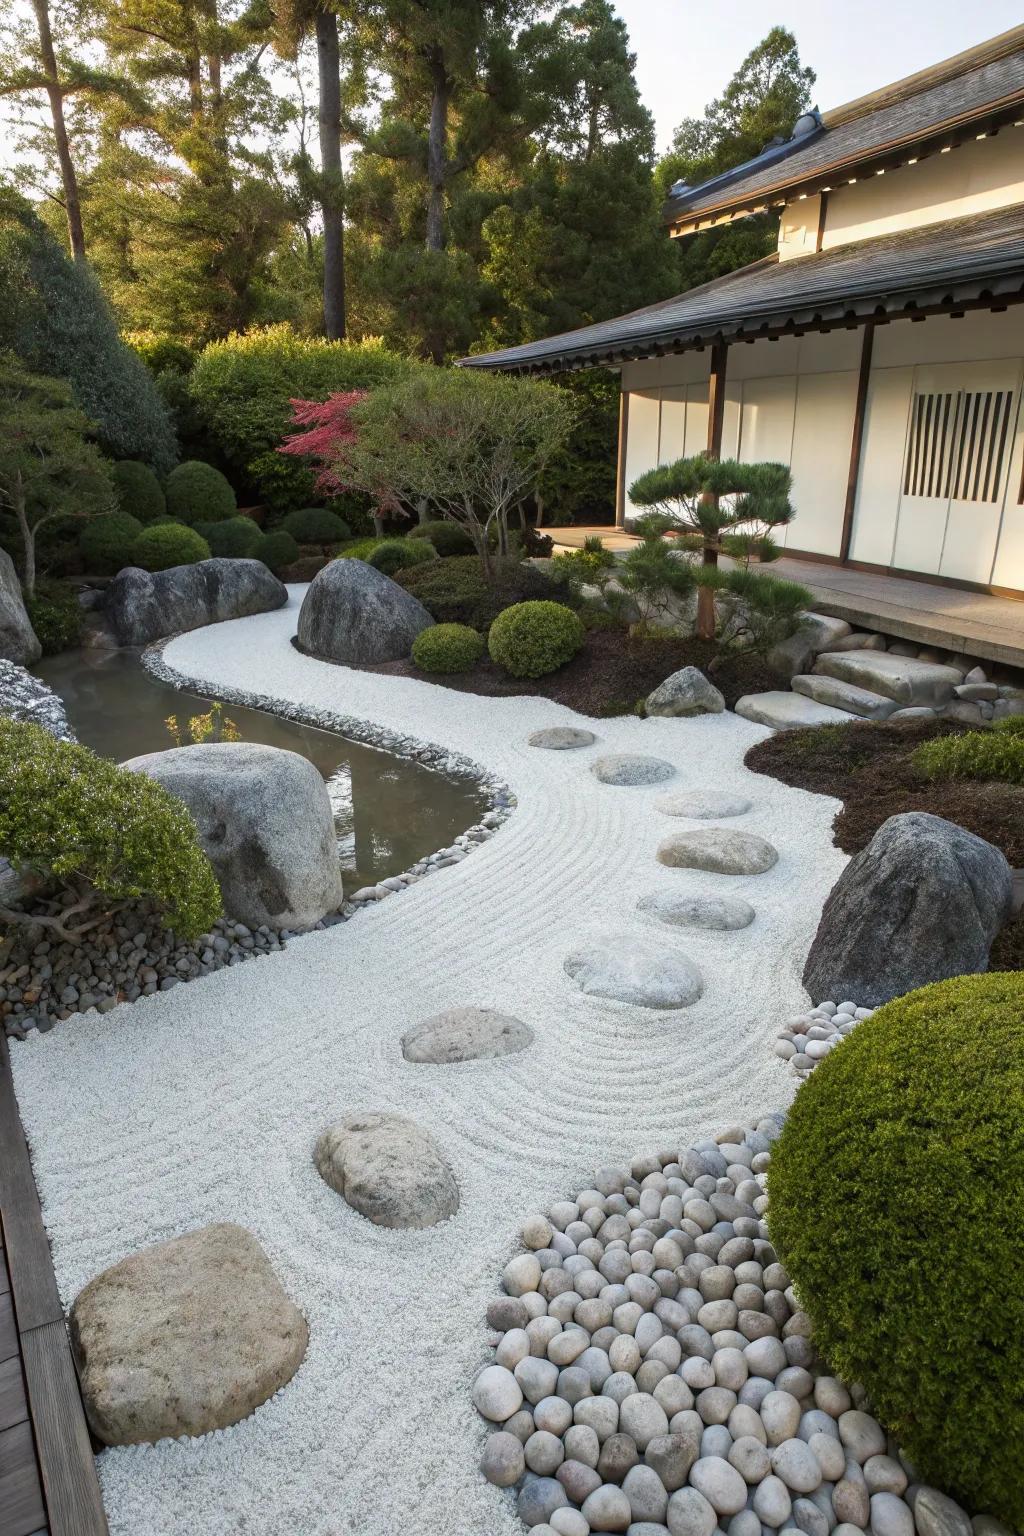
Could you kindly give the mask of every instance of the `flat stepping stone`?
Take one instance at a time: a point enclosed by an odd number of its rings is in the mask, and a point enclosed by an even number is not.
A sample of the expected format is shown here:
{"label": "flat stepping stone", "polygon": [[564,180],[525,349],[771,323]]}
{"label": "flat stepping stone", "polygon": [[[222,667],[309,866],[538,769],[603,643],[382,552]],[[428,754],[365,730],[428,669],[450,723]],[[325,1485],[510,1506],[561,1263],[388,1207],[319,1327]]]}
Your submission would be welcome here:
{"label": "flat stepping stone", "polygon": [[518,1019],[493,1010],[470,1007],[461,1007],[444,1011],[411,1028],[402,1036],[402,1052],[407,1061],[419,1063],[451,1064],[472,1060],[497,1058],[523,1051],[534,1041],[533,1031]]}
{"label": "flat stepping stone", "polygon": [[750,925],[755,916],[755,908],[740,898],[707,896],[688,896],[664,892],[656,892],[643,897],[638,901],[638,911],[670,926],[714,930],[738,930]]}
{"label": "flat stepping stone", "polygon": [[752,802],[744,796],[708,789],[675,792],[661,797],[655,803],[656,809],[668,816],[696,819],[712,819],[734,817],[744,814],[751,809]]}
{"label": "flat stepping stone", "polygon": [[405,1117],[383,1112],[349,1116],[324,1130],[314,1148],[314,1163],[322,1178],[355,1210],[377,1225],[393,1228],[428,1228],[454,1215],[459,1206],[459,1190],[451,1168],[430,1132]]}
{"label": "flat stepping stone", "polygon": [[666,951],[663,945],[646,940],[614,936],[603,944],[586,947],[570,954],[564,962],[564,970],[586,994],[653,1009],[675,1009],[689,1006],[698,1000],[703,990],[703,979],[698,968],[686,957]]}
{"label": "flat stepping stone", "polygon": [[876,720],[885,719],[899,707],[893,699],[850,682],[824,675],[803,674],[792,677],[791,686],[794,691],[823,704],[848,711],[867,719]]}
{"label": "flat stepping stone", "polygon": [[141,1250],[102,1272],[81,1290],[70,1311],[70,1331],[89,1423],[96,1436],[107,1445],[154,1443],[162,1439],[201,1435],[242,1421],[291,1379],[305,1355],[309,1337],[306,1321],[285,1292],[257,1238],[237,1224],[212,1225]]}
{"label": "flat stepping stone", "polygon": [[593,732],[579,728],[559,726],[537,730],[528,737],[528,745],[549,750],[570,750],[586,747],[594,744],[597,738]]}
{"label": "flat stepping stone", "polygon": [[842,652],[825,652],[818,656],[813,668],[814,673],[839,679],[890,698],[900,705],[942,705],[952,698],[954,688],[964,680],[959,668],[921,660],[915,656],[902,656],[890,650],[885,652],[864,651]]}
{"label": "flat stepping stone", "polygon": [[609,754],[601,757],[591,764],[591,770],[602,783],[623,786],[641,786],[662,782],[674,776],[677,771],[673,765],[664,760],[640,754]]}
{"label": "flat stepping stone", "polygon": [[659,845],[656,855],[659,862],[670,867],[689,868],[730,875],[751,875],[764,873],[775,865],[778,859],[778,852],[772,844],[757,835],[728,829],[710,827],[673,834]]}
{"label": "flat stepping stone", "polygon": [[777,729],[790,729],[829,724],[848,723],[857,717],[844,710],[823,704],[799,694],[783,690],[772,690],[761,693],[741,697],[734,706],[734,713],[753,722]]}

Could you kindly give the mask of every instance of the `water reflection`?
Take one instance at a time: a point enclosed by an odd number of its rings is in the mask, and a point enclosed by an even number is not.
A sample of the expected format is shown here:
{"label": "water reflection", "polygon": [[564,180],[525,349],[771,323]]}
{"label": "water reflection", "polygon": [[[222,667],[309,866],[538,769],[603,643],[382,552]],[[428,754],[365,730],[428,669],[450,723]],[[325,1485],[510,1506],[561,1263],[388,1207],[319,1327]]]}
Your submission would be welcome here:
{"label": "water reflection", "polygon": [[[339,852],[347,891],[402,872],[425,855],[451,843],[454,837],[478,820],[487,802],[473,781],[449,779],[421,765],[335,735],[242,706],[225,705],[225,714],[238,725],[242,739],[297,751],[309,759],[327,780],[339,841]],[[207,712],[214,699],[175,689],[146,671],[137,652],[85,649],[45,658],[32,670],[62,697],[72,729],[83,744],[117,761],[173,746],[164,722],[173,713],[183,726],[190,715]]]}

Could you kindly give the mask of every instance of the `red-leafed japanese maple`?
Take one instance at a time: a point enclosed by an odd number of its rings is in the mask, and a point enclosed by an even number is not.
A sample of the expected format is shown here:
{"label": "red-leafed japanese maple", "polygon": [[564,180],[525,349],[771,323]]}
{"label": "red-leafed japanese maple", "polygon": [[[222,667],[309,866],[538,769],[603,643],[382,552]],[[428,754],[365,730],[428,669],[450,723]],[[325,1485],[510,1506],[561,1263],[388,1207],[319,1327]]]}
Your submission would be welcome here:
{"label": "red-leafed japanese maple", "polygon": [[293,401],[293,424],[306,430],[290,435],[279,451],[313,458],[319,466],[317,487],[331,495],[350,490],[367,494],[378,518],[405,514],[424,501],[463,527],[471,538],[486,574],[490,574],[494,549],[500,559],[509,553],[508,519],[511,512],[531,495],[552,455],[562,447],[572,426],[573,406],[566,392],[532,380],[438,368],[421,368],[407,376],[372,389],[331,396],[326,402]]}

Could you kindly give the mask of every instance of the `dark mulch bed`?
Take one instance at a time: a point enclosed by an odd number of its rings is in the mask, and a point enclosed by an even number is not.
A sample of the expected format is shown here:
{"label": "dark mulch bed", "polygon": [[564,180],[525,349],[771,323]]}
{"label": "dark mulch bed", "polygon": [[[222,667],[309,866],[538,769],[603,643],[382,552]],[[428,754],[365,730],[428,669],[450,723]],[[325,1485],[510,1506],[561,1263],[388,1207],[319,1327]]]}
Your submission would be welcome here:
{"label": "dark mulch bed", "polygon": [[458,690],[485,696],[537,696],[551,699],[591,717],[605,717],[629,713],[667,677],[688,664],[701,668],[720,690],[730,709],[742,694],[779,687],[777,678],[760,658],[748,654],[715,656],[715,646],[695,638],[663,638],[643,640],[630,636],[622,627],[589,629],[583,647],[567,665],[538,679],[514,679],[486,658],[472,672],[461,674],[425,674],[408,659],[365,669],[426,680]]}
{"label": "dark mulch bed", "polygon": [[[863,848],[887,817],[911,811],[924,811],[950,820],[999,847],[1014,868],[1024,867],[1024,788],[1007,784],[964,781],[928,782],[913,768],[912,755],[919,743],[937,736],[961,733],[968,728],[957,722],[910,721],[898,724],[876,723],[831,726],[780,732],[749,750],[744,761],[750,769],[773,776],[788,784],[841,799],[844,803],[833,824],[834,843],[850,855]],[[1024,953],[1024,934],[1018,942]]]}

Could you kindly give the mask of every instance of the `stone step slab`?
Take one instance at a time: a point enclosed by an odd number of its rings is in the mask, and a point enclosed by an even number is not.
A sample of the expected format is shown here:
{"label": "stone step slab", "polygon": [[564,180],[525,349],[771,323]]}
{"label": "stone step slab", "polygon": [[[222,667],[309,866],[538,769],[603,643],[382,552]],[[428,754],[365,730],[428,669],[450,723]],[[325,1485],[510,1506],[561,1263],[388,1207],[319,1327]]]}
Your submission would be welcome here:
{"label": "stone step slab", "polygon": [[857,685],[824,675],[804,674],[795,676],[791,681],[791,686],[794,691],[820,703],[844,710],[871,720],[884,719],[897,709],[897,703],[890,698]]}
{"label": "stone step slab", "polygon": [[777,729],[789,729],[847,722],[859,718],[848,711],[820,703],[803,695],[783,690],[772,690],[761,693],[743,696],[737,702],[734,708],[736,714],[753,722]]}
{"label": "stone step slab", "polygon": [[818,656],[813,668],[814,674],[832,677],[892,699],[899,705],[943,705],[953,697],[954,688],[962,682],[959,668],[920,660],[915,656],[902,656],[890,650],[885,652],[824,652]]}

